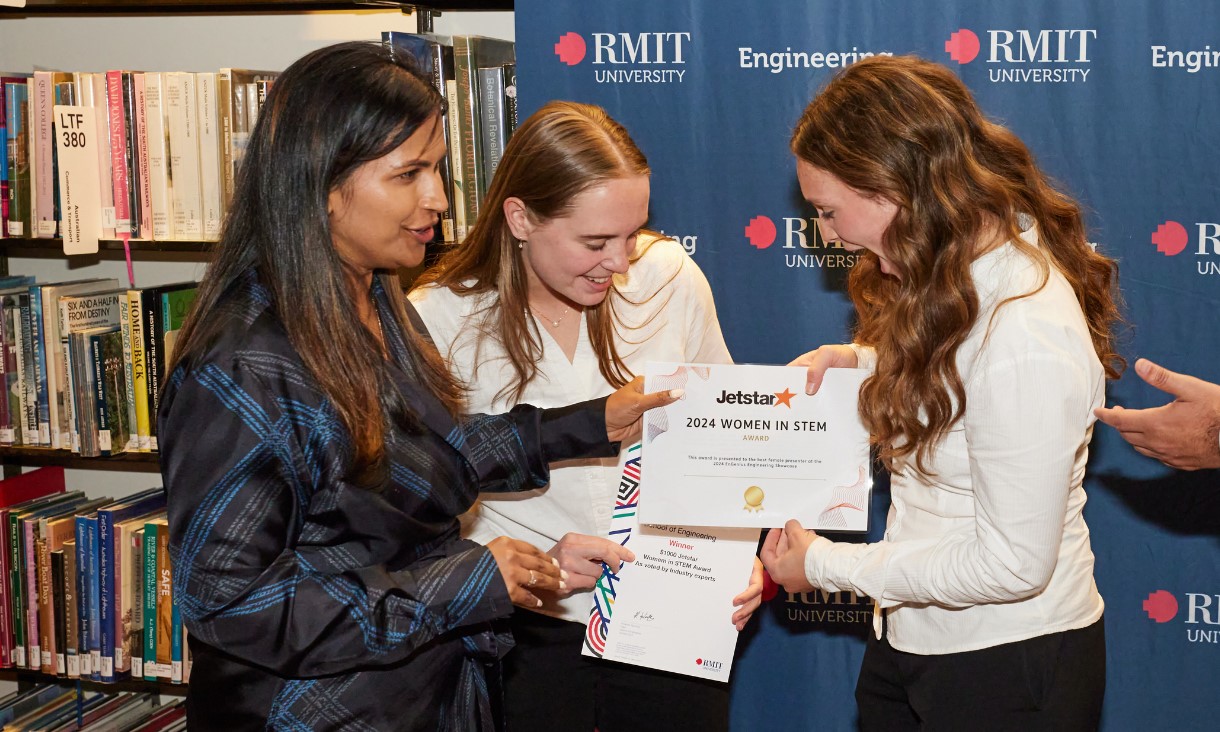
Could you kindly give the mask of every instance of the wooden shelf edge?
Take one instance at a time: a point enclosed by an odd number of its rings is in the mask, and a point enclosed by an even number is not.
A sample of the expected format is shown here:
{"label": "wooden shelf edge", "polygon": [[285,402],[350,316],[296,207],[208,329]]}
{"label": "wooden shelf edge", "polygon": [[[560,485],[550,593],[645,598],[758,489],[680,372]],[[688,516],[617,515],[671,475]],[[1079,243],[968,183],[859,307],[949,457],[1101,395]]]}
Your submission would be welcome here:
{"label": "wooden shelf edge", "polygon": [[[99,240],[99,251],[95,254],[64,255],[62,239],[28,238],[0,238],[0,250],[6,251],[10,256],[24,253],[39,256],[65,257],[70,260],[74,257],[94,257],[112,254],[122,254],[124,247],[123,241],[107,239]],[[189,253],[199,255],[210,255],[217,242],[193,241],[168,241],[130,240],[131,251]]]}
{"label": "wooden shelf edge", "polygon": [[0,680],[43,683],[70,684],[80,683],[83,688],[102,691],[149,691],[176,694],[186,694],[189,684],[166,681],[150,681],[143,679],[122,679],[111,682],[104,682],[92,679],[79,679],[53,675],[29,669],[13,668],[0,668]]}
{"label": "wooden shelf edge", "polygon": [[83,457],[66,450],[34,447],[0,447],[0,464],[30,466],[60,466],[73,469],[104,470],[136,472],[159,472],[159,453],[125,453],[108,457]]}

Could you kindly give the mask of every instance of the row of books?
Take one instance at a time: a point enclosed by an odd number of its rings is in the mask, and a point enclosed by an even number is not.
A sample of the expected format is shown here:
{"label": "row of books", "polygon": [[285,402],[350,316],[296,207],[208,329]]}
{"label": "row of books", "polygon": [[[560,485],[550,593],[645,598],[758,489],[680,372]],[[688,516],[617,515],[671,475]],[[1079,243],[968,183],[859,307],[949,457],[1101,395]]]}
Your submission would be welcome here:
{"label": "row of books", "polygon": [[449,210],[442,215],[441,232],[444,242],[450,244],[462,241],[475,220],[505,146],[517,124],[515,49],[513,42],[476,36],[420,34],[384,32],[381,40],[414,61],[416,67],[429,77],[447,103],[445,130],[449,154],[442,172],[449,190]]}
{"label": "row of books", "polygon": [[[118,70],[95,72],[36,71],[31,74],[0,74],[0,138],[5,141],[6,154],[0,157],[0,237],[53,238],[62,234],[57,144],[96,148],[99,205],[97,226],[100,237],[112,239],[125,234],[138,239],[194,241],[216,241],[250,132],[277,72],[227,68],[214,72],[145,72]],[[93,108],[95,122],[91,130],[68,124],[53,113],[56,104]]]}
{"label": "row of books", "polygon": [[161,383],[176,336],[195,297],[197,282],[182,282],[146,288],[120,288],[116,278],[100,278],[39,284],[30,277],[0,278],[0,385],[4,390],[0,403],[0,444],[69,449],[87,458],[128,452],[157,450],[156,417]]}
{"label": "row of books", "polygon": [[41,684],[29,689],[16,691],[0,697],[0,720],[4,732],[174,732],[187,729],[186,710],[182,699],[173,699],[163,704],[158,695],[149,693],[84,691],[65,688],[56,684]]}
{"label": "row of books", "polygon": [[4,543],[0,558],[0,667],[26,669],[63,677],[112,682],[128,678],[185,682],[190,671],[184,630],[173,593],[165,490],[156,487],[116,501],[109,497],[86,498],[81,491],[64,491],[63,468],[46,467],[0,482],[0,530]]}

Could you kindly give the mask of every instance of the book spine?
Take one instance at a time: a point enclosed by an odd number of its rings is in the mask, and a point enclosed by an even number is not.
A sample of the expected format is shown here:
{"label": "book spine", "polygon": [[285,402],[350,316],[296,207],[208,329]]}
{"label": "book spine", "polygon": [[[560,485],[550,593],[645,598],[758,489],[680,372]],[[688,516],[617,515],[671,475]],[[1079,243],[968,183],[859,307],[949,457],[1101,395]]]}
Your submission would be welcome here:
{"label": "book spine", "polygon": [[203,221],[203,239],[207,241],[218,241],[224,210],[219,154],[220,138],[217,129],[217,103],[216,74],[212,72],[201,72],[196,75],[198,148],[200,167]]}
{"label": "book spine", "polygon": [[170,72],[165,74],[165,102],[169,137],[169,174],[172,181],[172,191],[173,231],[177,240],[199,240],[203,233],[202,201],[198,141],[195,83],[195,75],[189,72]]}
{"label": "book spine", "polygon": [[52,447],[67,448],[79,453],[77,423],[76,418],[74,392],[75,385],[72,373],[69,343],[71,300],[61,297],[58,304],[59,330],[58,335],[60,346],[56,367],[59,374],[59,382],[63,387],[56,400],[60,411],[58,420],[53,419]]}
{"label": "book spine", "polygon": [[233,74],[231,69],[221,69],[216,75],[216,100],[218,140],[219,168],[221,184],[221,195],[225,210],[231,205],[235,181],[235,172],[233,150],[234,136]]}
{"label": "book spine", "polygon": [[54,584],[51,565],[49,537],[45,521],[41,521],[38,533],[34,536],[35,562],[35,570],[38,587],[38,597],[37,608],[39,627],[40,669],[44,673],[55,674],[55,642],[54,611]]}
{"label": "book spine", "polygon": [[112,194],[112,201],[115,212],[115,222],[116,234],[131,234],[131,220],[129,174],[127,163],[127,138],[125,122],[125,110],[122,87],[122,71],[106,71],[105,76],[106,84]]}
{"label": "book spine", "polygon": [[99,451],[102,456],[110,456],[112,452],[111,430],[107,402],[107,388],[102,337],[94,334],[90,339],[90,350],[94,380],[94,401],[97,418]]}
{"label": "book spine", "polygon": [[128,551],[130,555],[131,579],[125,601],[130,603],[130,624],[126,635],[125,650],[130,660],[131,678],[136,679],[143,677],[143,669],[144,585],[145,581],[143,539],[145,531],[141,528],[131,532],[128,545]]}
{"label": "book spine", "polygon": [[148,452],[152,449],[146,363],[144,317],[142,303],[142,290],[135,289],[127,291],[131,338],[132,355],[131,360],[137,432],[139,451]]}
{"label": "book spine", "polygon": [[0,146],[4,146],[0,153],[0,238],[8,237],[9,199],[8,119],[7,84],[0,77]]}
{"label": "book spine", "polygon": [[12,512],[9,517],[8,533],[9,541],[8,549],[10,557],[10,611],[13,619],[14,641],[11,652],[14,664],[17,668],[28,668],[26,652],[26,626],[24,612],[23,570],[21,544],[21,527],[18,515]]}
{"label": "book spine", "polygon": [[[431,60],[432,83],[442,98],[448,100],[446,78],[452,78],[452,48],[433,40],[429,45]],[[446,210],[440,213],[441,234],[444,242],[451,245],[457,242],[452,202],[455,198],[452,167],[454,158],[450,154],[439,166],[447,197],[451,204]],[[449,107],[444,113],[442,119],[443,134],[447,151],[453,149],[450,137],[452,127],[450,118],[456,113]]]}
{"label": "book spine", "polygon": [[89,650],[89,590],[90,586],[89,537],[87,529],[88,517],[78,515],[75,520],[75,544],[77,572],[75,579],[76,585],[77,649],[78,677],[83,678],[90,678],[92,665]]}
{"label": "book spine", "polygon": [[34,95],[31,101],[31,129],[35,142],[31,150],[31,184],[33,189],[31,215],[32,223],[30,236],[40,238],[51,238],[55,235],[54,200],[53,150],[54,142],[52,128],[54,97],[54,87],[52,73],[47,71],[34,71]]}
{"label": "book spine", "polygon": [[12,587],[12,579],[10,573],[10,558],[8,548],[8,510],[0,510],[0,582],[3,586],[0,595],[0,667],[9,668],[15,665],[12,656],[12,649],[14,642],[11,607]]}
{"label": "book spine", "polygon": [[27,631],[27,648],[29,668],[39,670],[41,663],[41,630],[39,620],[39,587],[37,573],[36,521],[27,519],[22,521],[22,572],[25,589],[25,598],[26,604],[23,609]]}
{"label": "book spine", "polygon": [[158,574],[157,570],[158,550],[158,524],[150,522],[145,524],[143,551],[144,582],[143,589],[143,606],[144,624],[143,629],[144,679],[156,681],[157,649],[157,620]]}
{"label": "book spine", "polygon": [[506,64],[503,66],[504,72],[504,98],[505,120],[506,127],[505,132],[506,141],[510,139],[518,124],[519,120],[516,79],[516,64]]}
{"label": "book spine", "polygon": [[146,74],[136,72],[133,76],[134,86],[134,101],[136,153],[137,163],[134,176],[138,193],[139,207],[139,225],[141,237],[151,239],[153,234],[151,199],[151,189],[146,93]]}
{"label": "book spine", "polygon": [[503,69],[500,67],[478,68],[479,87],[481,96],[480,111],[482,118],[482,138],[484,157],[480,180],[483,187],[480,193],[480,199],[485,198],[486,192],[490,187],[494,173],[499,164],[505,144],[504,131],[504,111],[503,107],[504,89]]}
{"label": "book spine", "polygon": [[446,84],[448,121],[449,127],[449,155],[451,179],[453,193],[450,199],[450,208],[453,214],[455,240],[460,243],[465,239],[468,229],[468,220],[465,203],[465,193],[466,183],[461,162],[462,146],[461,126],[459,121],[457,85],[456,80],[449,80]]}
{"label": "book spine", "polygon": [[101,203],[101,237],[112,239],[116,237],[116,214],[113,195],[114,191],[110,137],[110,107],[107,86],[107,77],[105,72],[98,72],[88,75],[92,89],[92,103],[96,110],[95,121],[97,128],[96,139],[103,143],[96,146],[98,151],[99,188]]}
{"label": "book spine", "polygon": [[140,163],[139,158],[135,86],[133,72],[121,72],[121,85],[124,126],[124,147],[123,151],[127,177],[128,210],[130,218],[130,232],[133,238],[141,238],[145,235],[140,229],[140,187],[137,179]]}
{"label": "book spine", "polygon": [[0,394],[0,445],[12,445],[14,441],[14,417],[8,397],[9,392],[7,388],[10,380],[10,369],[15,369],[15,363],[12,358],[12,334],[7,315],[0,303],[0,389],[4,390]]}
{"label": "book spine", "polygon": [[36,349],[34,345],[31,303],[32,295],[26,293],[20,300],[20,330],[19,334],[22,362],[19,368],[22,385],[21,393],[23,420],[22,429],[22,444],[27,445],[38,445],[37,382],[35,367],[35,355]]}
{"label": "book spine", "polygon": [[7,159],[9,190],[9,203],[6,234],[10,237],[25,237],[30,228],[30,171],[29,148],[29,88],[27,83],[7,83],[6,95],[7,113]]}
{"label": "book spine", "polygon": [[114,631],[115,627],[114,584],[114,566],[113,515],[110,511],[100,510],[97,517],[98,551],[99,627],[100,659],[100,670],[99,675],[101,682],[114,681]]}
{"label": "book spine", "polygon": [[21,335],[19,299],[5,296],[2,315],[3,325],[6,335],[6,347],[4,355],[6,362],[6,374],[5,383],[0,387],[4,388],[4,399],[8,406],[10,434],[6,434],[4,444],[13,445],[21,444],[23,413],[21,402],[22,376]]}
{"label": "book spine", "polygon": [[41,286],[30,287],[30,310],[31,342],[34,358],[34,366],[37,412],[37,445],[50,446],[50,412],[47,369],[48,365],[43,312],[44,304]]}
{"label": "book spine", "polygon": [[157,428],[157,414],[159,407],[159,399],[161,368],[164,358],[163,354],[162,323],[159,291],[151,289],[145,291],[142,299],[144,311],[145,373],[147,388],[148,415],[151,450],[158,451]]}
{"label": "book spine", "polygon": [[148,174],[150,189],[151,223],[153,240],[164,241],[172,239],[172,205],[168,164],[168,147],[164,99],[164,73],[145,73],[145,109],[148,151]]}
{"label": "book spine", "polygon": [[157,539],[157,628],[156,647],[157,677],[170,678],[172,670],[172,570],[168,548],[169,544],[168,530],[166,525],[159,523]]}
{"label": "book spine", "polygon": [[80,678],[80,666],[78,653],[79,643],[79,614],[76,541],[65,542],[63,553],[64,562],[63,595],[64,619],[64,637],[65,673],[69,678]]}
{"label": "book spine", "polygon": [[65,604],[68,598],[64,597],[65,551],[61,549],[49,553],[50,577],[49,596],[52,600],[52,611],[49,616],[52,632],[49,636],[53,656],[52,673],[64,677],[67,673],[66,650],[66,627]]}
{"label": "book spine", "polygon": [[460,141],[460,162],[464,184],[463,193],[467,227],[473,226],[479,212],[479,193],[482,157],[480,148],[480,121],[478,115],[477,72],[471,40],[464,36],[454,36],[454,62],[457,87],[457,107],[461,134]]}
{"label": "book spine", "polygon": [[178,603],[173,603],[171,593],[171,675],[170,679],[172,683],[183,683],[183,649],[182,645],[183,637],[183,628]]}
{"label": "book spine", "polygon": [[132,335],[129,301],[126,292],[120,298],[120,322],[122,345],[123,387],[125,394],[125,404],[127,415],[127,422],[130,432],[123,450],[129,452],[139,451],[139,440],[138,436],[134,385]]}
{"label": "book spine", "polygon": [[90,659],[90,678],[100,679],[101,669],[101,617],[99,552],[98,519],[92,516],[87,518],[86,530],[87,534],[87,551],[88,573],[87,578],[89,599],[88,616],[89,629],[88,644]]}

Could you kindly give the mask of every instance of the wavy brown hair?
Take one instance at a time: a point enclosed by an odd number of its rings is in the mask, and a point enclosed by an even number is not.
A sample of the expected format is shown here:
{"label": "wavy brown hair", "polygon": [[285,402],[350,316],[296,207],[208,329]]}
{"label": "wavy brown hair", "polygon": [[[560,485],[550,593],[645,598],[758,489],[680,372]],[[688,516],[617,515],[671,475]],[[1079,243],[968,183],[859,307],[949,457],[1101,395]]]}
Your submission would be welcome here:
{"label": "wavy brown hair", "polygon": [[[966,86],[946,68],[917,57],[875,57],[862,60],[839,72],[806,108],[794,131],[790,148],[799,159],[826,171],[863,195],[880,197],[898,207],[882,242],[901,279],[883,275],[876,254],[864,252],[849,278],[849,291],[859,316],[855,341],[876,348],[877,368],[860,390],[860,413],[887,466],[913,456],[918,469],[924,473],[934,445],[966,410],[966,394],[954,357],[979,315],[980,305],[969,268],[986,242],[1009,240],[1041,265],[1044,285],[1052,267],[1062,273],[1076,294],[1107,377],[1117,378],[1125,364],[1116,351],[1112,329],[1119,318],[1116,263],[1088,246],[1079,206],[1041,173],[1027,147],[1008,129],[985,118]],[[1019,215],[1031,216],[1038,226],[1038,247],[1021,241]]]}
{"label": "wavy brown hair", "polygon": [[[393,385],[380,344],[358,318],[355,298],[367,296],[353,291],[333,242],[328,214],[328,197],[333,190],[341,190],[360,166],[390,153],[416,132],[440,124],[441,99],[428,82],[378,43],[349,42],[320,49],[296,61],[277,78],[257,122],[235,182],[235,195],[212,263],[200,285],[198,297],[176,343],[174,360],[190,367],[192,360],[205,354],[226,319],[219,316],[234,289],[253,271],[267,291],[294,348],[354,442],[354,454],[349,475],[360,482],[373,482],[384,466],[384,445],[389,419],[413,428],[417,417]],[[456,415],[460,391],[433,348],[424,342],[407,318],[402,291],[393,272],[377,272],[394,316],[406,337],[407,371]]]}
{"label": "wavy brown hair", "polygon": [[[504,202],[510,197],[520,198],[531,216],[540,223],[568,214],[574,199],[585,190],[608,180],[651,174],[645,157],[623,127],[598,106],[553,100],[534,113],[514,132],[505,149],[476,223],[464,241],[441,257],[437,265],[418,279],[418,285],[437,284],[463,296],[496,293],[478,320],[479,342],[489,337],[502,343],[516,376],[498,395],[518,402],[527,386],[537,375],[544,345],[536,323],[528,314],[527,266],[504,214]],[[617,389],[632,378],[615,345],[616,322],[615,301],[623,297],[614,286],[600,304],[585,309],[589,337],[605,380]],[[643,255],[641,247],[633,257]]]}

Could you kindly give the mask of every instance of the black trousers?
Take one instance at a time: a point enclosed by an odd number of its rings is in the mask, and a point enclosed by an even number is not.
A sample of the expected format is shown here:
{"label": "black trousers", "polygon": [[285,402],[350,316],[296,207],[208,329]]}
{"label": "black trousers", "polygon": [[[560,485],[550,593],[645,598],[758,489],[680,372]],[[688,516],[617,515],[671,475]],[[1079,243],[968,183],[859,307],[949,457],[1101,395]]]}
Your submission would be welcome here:
{"label": "black trousers", "polygon": [[1055,633],[975,651],[940,655],[916,655],[892,649],[884,636],[880,641],[870,634],[856,689],[861,731],[893,732],[905,730],[970,730],[1029,732],[1045,730],[1084,731],[1098,729],[1105,686],[1105,648],[1103,620],[1081,629]]}
{"label": "black trousers", "polygon": [[502,674],[503,706],[507,732],[673,732],[677,730],[699,730],[703,732],[728,731],[728,684],[662,672],[581,656],[585,626],[518,609],[510,620],[517,646],[504,657]]}

